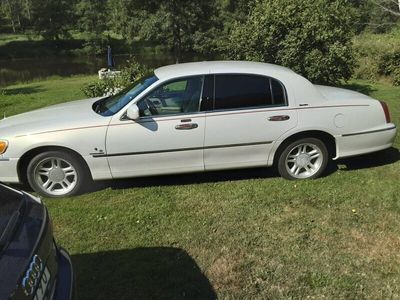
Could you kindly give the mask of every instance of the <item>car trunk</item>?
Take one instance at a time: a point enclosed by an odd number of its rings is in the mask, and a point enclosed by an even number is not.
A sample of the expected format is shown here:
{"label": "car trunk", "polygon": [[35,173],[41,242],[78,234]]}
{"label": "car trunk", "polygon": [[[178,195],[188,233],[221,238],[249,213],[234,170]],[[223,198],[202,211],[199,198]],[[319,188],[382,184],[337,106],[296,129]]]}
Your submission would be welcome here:
{"label": "car trunk", "polygon": [[0,299],[9,299],[16,292],[25,272],[28,268],[33,255],[41,245],[40,240],[43,235],[46,221],[46,211],[43,205],[35,201],[23,193],[16,191],[0,184],[0,288]]}
{"label": "car trunk", "polygon": [[350,100],[348,99],[355,100],[364,100],[369,99],[369,100],[373,99],[368,96],[358,92],[346,89],[327,86],[318,85],[314,85],[321,94],[328,100]]}

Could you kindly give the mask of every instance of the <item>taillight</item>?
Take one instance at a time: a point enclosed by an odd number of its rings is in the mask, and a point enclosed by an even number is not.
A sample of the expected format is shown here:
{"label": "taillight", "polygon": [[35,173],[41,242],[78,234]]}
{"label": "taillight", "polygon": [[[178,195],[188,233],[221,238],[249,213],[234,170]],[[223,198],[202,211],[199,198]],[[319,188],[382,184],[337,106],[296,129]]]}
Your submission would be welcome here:
{"label": "taillight", "polygon": [[386,121],[387,123],[391,123],[391,121],[389,109],[386,103],[382,101],[380,101],[381,104],[384,112]]}

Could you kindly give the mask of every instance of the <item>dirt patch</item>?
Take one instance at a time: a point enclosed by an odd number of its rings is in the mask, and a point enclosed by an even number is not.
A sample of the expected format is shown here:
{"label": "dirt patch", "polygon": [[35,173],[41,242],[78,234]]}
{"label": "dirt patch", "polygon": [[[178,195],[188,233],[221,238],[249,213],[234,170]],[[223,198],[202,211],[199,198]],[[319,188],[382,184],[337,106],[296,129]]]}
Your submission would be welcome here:
{"label": "dirt patch", "polygon": [[240,262],[243,262],[245,259],[242,254],[238,253],[230,252],[226,249],[223,249],[219,256],[214,261],[211,265],[206,271],[206,275],[210,280],[216,290],[222,289],[225,290],[240,290],[243,286],[242,275],[240,271]]}

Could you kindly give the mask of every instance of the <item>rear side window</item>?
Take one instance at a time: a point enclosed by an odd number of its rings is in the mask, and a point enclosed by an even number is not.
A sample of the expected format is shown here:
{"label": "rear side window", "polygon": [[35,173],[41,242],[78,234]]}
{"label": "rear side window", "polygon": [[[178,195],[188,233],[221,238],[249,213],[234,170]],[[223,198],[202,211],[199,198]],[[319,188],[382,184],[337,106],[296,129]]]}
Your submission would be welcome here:
{"label": "rear side window", "polygon": [[264,76],[236,74],[230,74],[228,75],[216,75],[215,82],[215,109],[236,109],[250,107],[257,107],[273,105],[285,105],[286,101],[284,88],[281,83],[276,80]]}
{"label": "rear side window", "polygon": [[285,91],[282,84],[276,80],[274,79],[270,79],[271,83],[272,95],[272,105],[280,105],[285,104],[286,100],[285,99]]}

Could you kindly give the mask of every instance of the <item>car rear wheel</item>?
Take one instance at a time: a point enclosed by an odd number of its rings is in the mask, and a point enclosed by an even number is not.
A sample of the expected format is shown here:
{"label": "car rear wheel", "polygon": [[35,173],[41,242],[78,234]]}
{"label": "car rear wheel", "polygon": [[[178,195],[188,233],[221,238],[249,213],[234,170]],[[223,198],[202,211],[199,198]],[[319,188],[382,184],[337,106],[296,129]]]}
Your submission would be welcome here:
{"label": "car rear wheel", "polygon": [[291,143],[284,148],[279,157],[278,166],[278,170],[281,176],[287,179],[293,180],[296,179],[311,179],[319,177],[325,171],[328,161],[329,156],[327,148],[321,140],[314,138],[304,138]]}
{"label": "car rear wheel", "polygon": [[88,176],[85,166],[79,158],[75,155],[70,153],[59,151],[48,151],[35,156],[29,164],[27,170],[27,175],[28,181],[33,190],[42,195],[42,196],[55,198],[60,197],[65,197],[75,195],[81,191]]}

